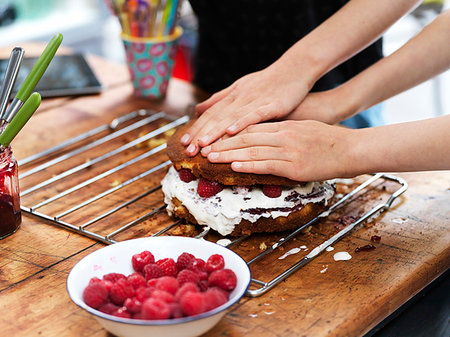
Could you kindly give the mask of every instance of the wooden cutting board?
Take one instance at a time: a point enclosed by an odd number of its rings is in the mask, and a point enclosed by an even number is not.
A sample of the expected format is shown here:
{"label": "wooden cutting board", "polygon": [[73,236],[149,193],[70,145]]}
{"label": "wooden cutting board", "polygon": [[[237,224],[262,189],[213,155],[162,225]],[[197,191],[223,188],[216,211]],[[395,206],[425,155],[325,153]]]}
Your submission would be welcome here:
{"label": "wooden cutting board", "polygon": [[[392,209],[369,220],[336,244],[333,251],[325,252],[263,296],[255,298],[243,298],[207,336],[357,336],[365,333],[445,271],[450,265],[450,234],[448,228],[450,221],[450,172],[437,172],[398,174],[410,184],[407,192],[395,201]],[[94,319],[71,302],[65,289],[65,279],[76,261],[104,245],[36,217],[24,215],[20,231],[0,243],[0,307],[5,308],[0,320],[4,336],[106,336],[107,334]],[[100,95],[46,101],[15,141],[14,150],[18,160],[104,123],[133,110],[142,108],[163,109],[175,115],[183,115],[198,93],[189,84],[175,80],[170,83],[168,100],[155,103],[133,98],[125,67],[96,58],[89,59],[107,89]],[[383,201],[396,186],[388,182],[382,182],[346,208],[306,230],[279,250],[251,266],[253,277],[266,281],[298,260],[318,244],[344,227],[373,206]],[[63,220],[72,223],[82,223],[109,207],[157,184],[165,173],[161,171],[103,201]],[[111,220],[97,223],[95,231],[106,234],[132,218],[139,218],[138,209],[151,210],[162,202],[159,190]],[[252,236],[233,248],[246,259],[251,258],[280,239],[284,234]],[[159,212],[155,218],[149,218],[132,229],[114,238],[119,240],[148,235],[173,222],[164,212]],[[125,180],[133,174],[165,160],[165,154],[163,150],[158,156],[104,180],[93,193]],[[86,194],[75,194],[61,203],[41,210],[50,213],[86,198]],[[44,193],[23,197],[23,203],[29,204],[47,197],[46,193],[58,193],[65,186],[52,186]],[[67,184],[75,184],[107,167],[100,165],[68,179]],[[122,162],[150,148],[142,147],[128,152],[116,161]],[[333,254],[341,251],[348,252],[353,258],[347,261],[334,261]],[[34,184],[36,177],[32,176],[21,181],[22,190]],[[369,244],[376,246],[374,250],[356,253],[354,249]],[[278,259],[291,249],[307,246],[283,259]],[[39,173],[44,176],[58,175],[58,168]],[[339,192],[346,193],[352,185],[338,184]],[[191,235],[182,228],[168,233]],[[373,235],[381,236],[381,242],[375,243],[370,240]],[[84,159],[94,158],[96,149]],[[218,236],[209,234],[208,239],[217,240]],[[357,177],[355,183],[368,177]],[[158,122],[147,127],[157,128]]]}

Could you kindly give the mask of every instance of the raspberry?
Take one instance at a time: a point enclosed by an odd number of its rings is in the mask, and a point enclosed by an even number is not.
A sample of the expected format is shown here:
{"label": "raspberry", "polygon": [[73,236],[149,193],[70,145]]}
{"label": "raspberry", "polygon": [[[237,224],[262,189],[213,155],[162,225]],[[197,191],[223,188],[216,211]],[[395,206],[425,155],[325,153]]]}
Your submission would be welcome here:
{"label": "raspberry", "polygon": [[124,307],[128,310],[127,311],[133,314],[137,313],[141,311],[142,303],[141,301],[140,301],[135,297],[131,298],[127,298],[124,303]]}
{"label": "raspberry", "polygon": [[181,271],[180,271],[177,276],[177,280],[180,286],[188,282],[191,282],[195,284],[199,282],[200,280],[200,278],[198,274],[191,270],[185,269]]}
{"label": "raspberry", "polygon": [[195,259],[195,256],[189,253],[185,252],[183,252],[177,259],[176,263],[178,271],[180,271],[187,268],[191,262],[191,261]]}
{"label": "raspberry", "polygon": [[155,320],[164,319],[168,319],[170,316],[170,309],[168,304],[160,300],[152,298],[149,298],[143,303],[142,308],[142,315],[144,319]]}
{"label": "raspberry", "polygon": [[123,279],[127,277],[123,274],[119,273],[108,273],[103,276],[103,280],[113,282],[111,283],[116,283],[119,279]]}
{"label": "raspberry", "polygon": [[93,277],[89,280],[89,284],[93,284],[99,282],[104,282],[103,280],[97,277]]}
{"label": "raspberry", "polygon": [[162,290],[155,290],[152,295],[152,298],[160,300],[166,303],[173,303],[175,298],[174,299],[174,295],[166,291]]}
{"label": "raspberry", "polygon": [[208,278],[208,274],[206,268],[206,262],[203,260],[198,258],[198,259],[193,260],[191,263],[188,267],[188,269],[193,271],[199,275],[200,279],[200,280],[204,280]]}
{"label": "raspberry", "polygon": [[205,292],[209,287],[207,278],[206,280],[205,278],[204,280],[202,280],[198,282],[198,286],[201,292]]}
{"label": "raspberry", "polygon": [[149,288],[156,289],[156,285],[158,281],[158,278],[155,278],[148,280],[147,285]]}
{"label": "raspberry", "polygon": [[179,287],[179,283],[175,277],[169,276],[164,276],[159,278],[156,284],[156,289],[166,291],[174,295],[177,291]]}
{"label": "raspberry", "polygon": [[206,262],[203,260],[199,258],[195,258],[197,259],[192,260],[188,267],[188,269],[195,271],[206,271]]}
{"label": "raspberry", "polygon": [[110,302],[108,302],[100,306],[97,310],[99,310],[99,311],[107,314],[111,314],[116,311],[116,310],[120,308],[120,307]]}
{"label": "raspberry", "polygon": [[138,289],[139,287],[146,286],[147,283],[144,277],[139,273],[135,272],[127,277],[127,281],[132,285],[134,289]]}
{"label": "raspberry", "polygon": [[188,292],[180,299],[180,304],[183,314],[187,316],[191,316],[199,314],[205,311],[205,303],[204,298],[202,293]]}
{"label": "raspberry", "polygon": [[121,307],[111,314],[114,316],[125,318],[131,318],[131,314],[124,308]]}
{"label": "raspberry", "polygon": [[145,301],[147,298],[151,297],[152,293],[153,293],[154,289],[147,287],[141,287],[136,290],[135,295],[136,299],[140,301],[141,303]]}
{"label": "raspberry", "polygon": [[109,293],[112,287],[113,283],[113,282],[105,280],[101,281],[103,282],[107,289],[108,293]]}
{"label": "raspberry", "polygon": [[132,265],[134,270],[138,272],[142,272],[144,268],[144,266],[150,263],[155,263],[155,261],[154,257],[152,253],[148,251],[142,251],[141,253],[133,255],[132,258]]}
{"label": "raspberry", "polygon": [[175,261],[171,258],[165,258],[157,261],[156,260],[156,264],[160,266],[162,268],[164,275],[169,276],[174,276],[174,278],[177,274],[177,267]]}
{"label": "raspberry", "polygon": [[214,287],[213,288],[209,288],[204,294],[205,307],[205,311],[208,311],[220,306],[228,301],[228,297],[224,291],[218,288]]}
{"label": "raspberry", "polygon": [[235,288],[237,283],[237,279],[235,274],[232,270],[228,269],[220,269],[222,270],[217,270],[212,272],[208,278],[208,282],[209,286],[217,286],[227,291],[231,291]]}
{"label": "raspberry", "polygon": [[277,185],[263,185],[262,190],[265,195],[270,198],[276,198],[280,196],[281,196],[282,190],[281,186]]}
{"label": "raspberry", "polygon": [[128,283],[129,282],[125,279],[120,279],[114,284],[113,285],[110,292],[110,297],[113,303],[114,303],[121,306],[127,298],[132,297],[135,295],[135,291],[132,285]]}
{"label": "raspberry", "polygon": [[91,307],[95,309],[99,308],[101,305],[105,303],[108,296],[108,292],[106,287],[102,282],[94,281],[96,282],[89,283],[87,287],[84,289],[83,294],[83,299],[86,304]]}
{"label": "raspberry", "polygon": [[207,198],[211,197],[222,191],[223,187],[223,185],[218,182],[214,181],[211,181],[204,178],[200,178],[197,188],[197,193],[198,193],[200,197]]}
{"label": "raspberry", "polygon": [[223,269],[225,264],[223,256],[219,254],[214,254],[209,257],[206,263],[206,270],[210,273],[216,270],[218,270]]}
{"label": "raspberry", "polygon": [[187,282],[180,287],[175,296],[175,298],[179,301],[183,296],[185,294],[188,292],[199,292],[199,289],[197,285],[191,282]]}
{"label": "raspberry", "polygon": [[159,265],[155,264],[148,264],[144,267],[143,271],[145,278],[148,282],[148,280],[160,277],[164,275],[164,273],[162,269]]}
{"label": "raspberry", "polygon": [[188,169],[184,168],[182,168],[178,171],[180,179],[184,182],[187,183],[188,183],[192,181],[197,179],[195,175]]}
{"label": "raspberry", "polygon": [[170,313],[171,311],[170,317],[176,319],[174,318],[179,318],[183,317],[183,313],[181,309],[181,305],[179,303],[175,302],[171,303],[169,303]]}

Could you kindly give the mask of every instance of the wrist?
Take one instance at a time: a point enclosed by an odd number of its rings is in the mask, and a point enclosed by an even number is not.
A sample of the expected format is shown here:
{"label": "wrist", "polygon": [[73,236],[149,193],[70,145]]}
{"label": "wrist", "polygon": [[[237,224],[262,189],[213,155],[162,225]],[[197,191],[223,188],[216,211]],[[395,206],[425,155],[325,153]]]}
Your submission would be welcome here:
{"label": "wrist", "polygon": [[362,111],[361,97],[361,90],[357,90],[352,87],[349,82],[347,82],[332,90],[332,94],[334,98],[335,106],[336,123],[344,120]]}
{"label": "wrist", "polygon": [[300,46],[296,45],[287,51],[275,62],[270,67],[276,71],[284,73],[297,83],[301,79],[307,86],[309,91],[313,87],[315,83],[324,73],[322,61],[320,57],[316,57],[312,54],[303,52],[304,48]]}
{"label": "wrist", "polygon": [[347,164],[345,172],[347,177],[353,177],[367,173],[372,173],[374,166],[373,161],[376,154],[372,152],[371,146],[373,143],[373,133],[372,135],[373,128],[367,128],[365,129],[346,129],[348,133],[346,151],[344,155],[344,162]]}

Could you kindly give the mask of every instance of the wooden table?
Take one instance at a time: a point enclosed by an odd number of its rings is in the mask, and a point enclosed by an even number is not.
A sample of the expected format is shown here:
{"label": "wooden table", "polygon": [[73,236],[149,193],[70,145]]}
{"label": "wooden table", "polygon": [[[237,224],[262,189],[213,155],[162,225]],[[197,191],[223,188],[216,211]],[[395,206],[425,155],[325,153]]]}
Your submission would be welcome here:
{"label": "wooden table", "polygon": [[[263,296],[255,298],[244,297],[239,304],[234,306],[215,328],[205,335],[213,336],[359,336],[367,332],[449,268],[450,264],[450,171],[400,174],[409,184],[409,189],[390,211],[382,214],[334,245],[334,252],[325,252]],[[93,240],[25,214],[19,231],[0,242],[0,325],[3,336],[108,336],[107,332],[88,314],[72,303],[66,291],[66,278],[72,267],[83,257],[105,245]],[[134,98],[125,67],[91,56],[89,61],[105,87],[103,94],[73,98],[45,99],[38,111],[14,142],[14,153],[19,160],[132,110],[142,108],[162,109],[180,115],[201,96],[190,84],[177,80],[171,80],[166,101],[156,103]],[[370,243],[371,236],[376,234],[382,237],[375,251],[354,253],[355,248]],[[348,261],[333,261],[333,253],[338,251],[347,251],[354,257]],[[298,241],[309,243],[306,234]],[[26,46],[27,50],[41,50],[35,46]],[[2,56],[9,55],[9,49],[3,51]]]}

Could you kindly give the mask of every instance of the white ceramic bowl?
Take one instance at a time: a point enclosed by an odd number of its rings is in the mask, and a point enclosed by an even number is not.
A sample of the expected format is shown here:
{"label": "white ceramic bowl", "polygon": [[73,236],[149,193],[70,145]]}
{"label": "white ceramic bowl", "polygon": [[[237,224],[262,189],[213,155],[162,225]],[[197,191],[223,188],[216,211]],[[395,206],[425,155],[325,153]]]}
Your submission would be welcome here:
{"label": "white ceramic bowl", "polygon": [[[185,237],[161,236],[129,240],[104,247],[86,256],[75,265],[69,274],[67,281],[67,289],[70,297],[76,304],[93,315],[105,329],[118,336],[128,337],[149,336],[157,336],[184,337],[201,335],[213,327],[226,314],[226,310],[240,299],[245,293],[250,283],[250,271],[245,261],[238,255],[229,249],[209,241]],[[199,315],[167,320],[139,320],[116,317],[101,312],[86,305],[82,298],[82,294],[90,279],[95,276],[100,278],[105,274],[113,272],[122,273],[129,276],[133,271],[131,260],[131,256],[144,250],[148,250],[154,255],[156,260],[170,257],[176,259],[182,252],[187,252],[205,260],[213,254],[221,254],[225,261],[225,267],[233,270],[237,277],[237,286],[230,294],[229,301],[221,306]]]}

